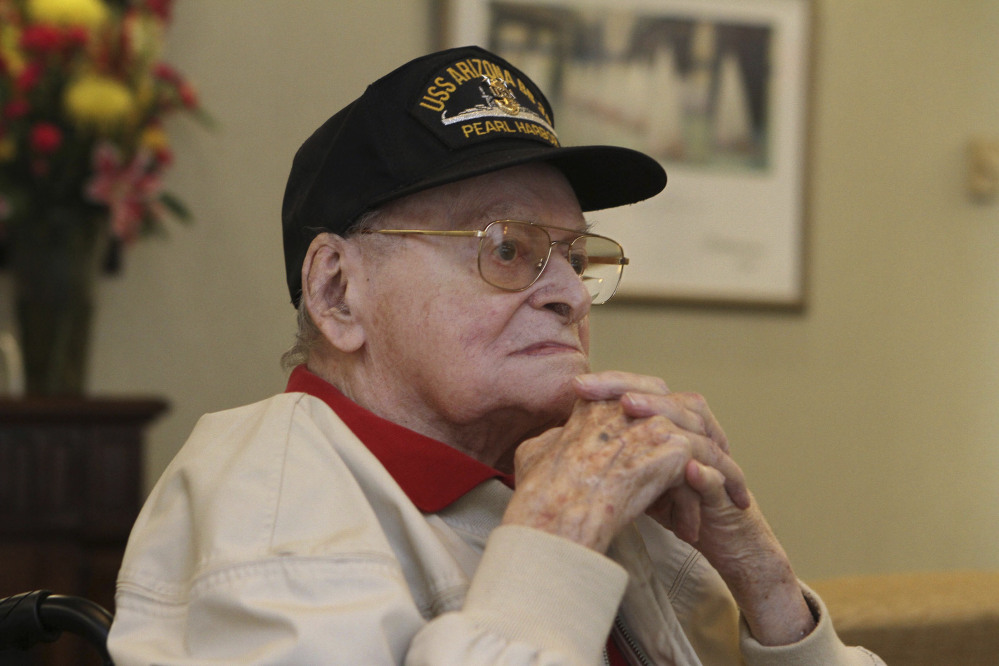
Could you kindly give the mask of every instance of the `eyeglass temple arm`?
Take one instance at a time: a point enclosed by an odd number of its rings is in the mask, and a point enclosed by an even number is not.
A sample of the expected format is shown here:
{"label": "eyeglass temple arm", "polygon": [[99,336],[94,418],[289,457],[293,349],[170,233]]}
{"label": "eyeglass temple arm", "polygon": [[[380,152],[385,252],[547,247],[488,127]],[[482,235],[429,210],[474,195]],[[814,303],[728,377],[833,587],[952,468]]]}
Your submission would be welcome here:
{"label": "eyeglass temple arm", "polygon": [[592,264],[596,264],[627,265],[631,262],[627,257],[616,258],[608,257],[589,257],[588,262]]}
{"label": "eyeglass temple arm", "polygon": [[407,229],[385,229],[383,230],[367,230],[363,233],[374,233],[396,235],[405,235],[410,234],[421,235],[444,236],[453,236],[476,237],[481,238],[486,235],[484,231],[480,230],[429,230]]}

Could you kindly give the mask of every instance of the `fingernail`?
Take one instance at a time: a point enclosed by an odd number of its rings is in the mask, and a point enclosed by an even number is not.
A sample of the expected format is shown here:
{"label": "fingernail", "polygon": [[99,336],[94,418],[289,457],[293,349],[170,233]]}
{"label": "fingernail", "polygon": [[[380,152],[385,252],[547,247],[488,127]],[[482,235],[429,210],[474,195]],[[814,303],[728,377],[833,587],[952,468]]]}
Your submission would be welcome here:
{"label": "fingernail", "polygon": [[641,393],[627,392],[622,395],[622,400],[626,400],[635,406],[644,406],[647,402],[647,397]]}

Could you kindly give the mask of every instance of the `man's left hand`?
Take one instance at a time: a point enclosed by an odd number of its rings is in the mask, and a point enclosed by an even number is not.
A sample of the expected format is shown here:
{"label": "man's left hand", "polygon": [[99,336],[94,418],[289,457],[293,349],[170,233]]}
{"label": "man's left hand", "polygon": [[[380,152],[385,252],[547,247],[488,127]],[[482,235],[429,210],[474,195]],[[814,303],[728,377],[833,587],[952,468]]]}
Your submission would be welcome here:
{"label": "man's left hand", "polygon": [[754,636],[760,643],[772,645],[788,644],[799,640],[814,628],[814,619],[805,601],[787,556],[746,487],[742,472],[731,457],[728,439],[702,396],[690,393],[672,393],[661,379],[629,373],[611,371],[578,376],[574,384],[578,397],[587,400],[619,400],[627,414],[635,418],[663,415],[684,429],[710,437],[716,444],[713,459],[689,461],[686,468],[686,484],[668,491],[649,507],[647,514],[697,548],[720,574],[732,593]]}

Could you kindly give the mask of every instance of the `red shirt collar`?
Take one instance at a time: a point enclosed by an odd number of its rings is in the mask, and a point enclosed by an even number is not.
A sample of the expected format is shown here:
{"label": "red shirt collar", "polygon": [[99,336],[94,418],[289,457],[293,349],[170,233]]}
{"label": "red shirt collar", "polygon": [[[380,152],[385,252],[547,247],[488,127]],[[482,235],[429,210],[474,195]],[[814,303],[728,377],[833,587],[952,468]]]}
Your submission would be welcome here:
{"label": "red shirt collar", "polygon": [[344,422],[381,463],[410,499],[420,510],[429,513],[440,511],[486,480],[497,477],[512,488],[513,476],[502,473],[443,443],[382,418],[356,404],[345,396],[335,387],[301,365],[295,368],[290,375],[286,392],[302,392],[323,400]]}

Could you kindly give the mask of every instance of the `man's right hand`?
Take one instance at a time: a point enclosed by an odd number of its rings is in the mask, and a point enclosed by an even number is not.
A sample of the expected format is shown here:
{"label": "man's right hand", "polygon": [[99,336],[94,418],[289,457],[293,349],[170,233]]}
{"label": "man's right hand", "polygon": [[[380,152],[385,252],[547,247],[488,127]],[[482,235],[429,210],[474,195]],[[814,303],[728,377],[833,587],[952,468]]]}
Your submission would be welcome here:
{"label": "man's right hand", "polygon": [[[685,472],[689,460],[715,461],[719,459],[718,444],[706,433],[686,429],[662,414],[636,418],[627,413],[619,400],[579,400],[565,425],[548,431],[521,444],[515,459],[517,486],[502,523],[525,525],[564,537],[603,553],[619,531],[671,491],[686,489]],[[678,510],[679,523],[675,529],[697,533],[697,497]]]}

